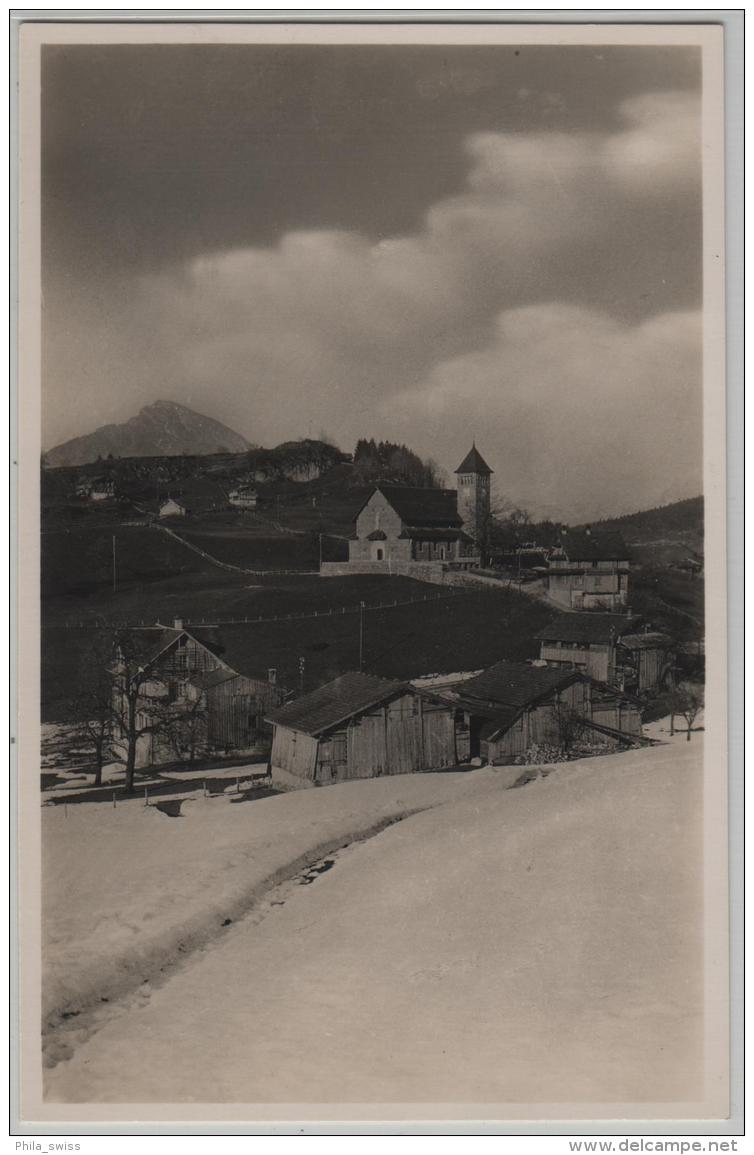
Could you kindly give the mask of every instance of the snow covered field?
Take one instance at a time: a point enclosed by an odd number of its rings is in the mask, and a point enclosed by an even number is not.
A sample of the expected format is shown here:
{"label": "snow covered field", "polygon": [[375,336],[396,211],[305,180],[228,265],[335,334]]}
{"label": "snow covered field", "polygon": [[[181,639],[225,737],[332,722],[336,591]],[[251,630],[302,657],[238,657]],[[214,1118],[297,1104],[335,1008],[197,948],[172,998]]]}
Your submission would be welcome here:
{"label": "snow covered field", "polygon": [[[46,1079],[49,1102],[469,1102],[688,1101],[701,1093],[701,740],[683,743],[562,765],[548,777],[511,791],[512,771],[419,775],[351,783],[235,805],[216,798],[189,804],[186,819],[172,819],[132,803],[114,810],[91,806],[45,811],[47,1009],[82,1008],[57,1034]],[[127,989],[144,976],[153,980],[88,1017],[84,1008]],[[353,841],[386,821],[425,808],[364,841]],[[197,943],[205,944],[172,970],[169,963]],[[325,861],[312,872],[300,868],[319,854]]]}
{"label": "snow covered field", "polygon": [[182,804],[180,818],[169,817],[155,806],[145,807],[141,795],[125,803],[42,808],[44,964],[43,1014],[47,1017],[75,1011],[129,990],[179,954],[214,936],[226,918],[236,919],[273,885],[323,855],[413,811],[437,805],[467,791],[506,788],[523,772],[519,766],[503,772],[422,774],[349,783],[328,789],[303,791],[247,802],[232,802],[232,796],[202,797],[201,792]]}

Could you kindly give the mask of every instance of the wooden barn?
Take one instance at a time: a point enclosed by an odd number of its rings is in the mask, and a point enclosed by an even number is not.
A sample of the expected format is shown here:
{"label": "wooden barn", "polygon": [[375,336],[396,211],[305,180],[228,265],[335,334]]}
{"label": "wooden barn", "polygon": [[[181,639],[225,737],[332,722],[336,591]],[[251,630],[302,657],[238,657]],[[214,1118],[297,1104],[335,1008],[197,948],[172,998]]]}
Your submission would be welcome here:
{"label": "wooden barn", "polygon": [[580,672],[524,663],[502,661],[475,677],[463,682],[451,695],[464,721],[459,720],[458,752],[461,757],[477,758],[492,764],[512,763],[536,746],[549,746],[565,750],[582,736],[591,743],[610,747],[642,741],[641,719],[638,704],[608,687],[594,682]]}
{"label": "wooden barn", "polygon": [[596,613],[573,613],[558,615],[535,635],[540,642],[540,658],[552,667],[582,672],[602,682],[618,683],[618,664],[617,645],[619,637],[635,628],[638,623],[627,614]]}
{"label": "wooden barn", "polygon": [[274,728],[271,759],[273,775],[281,771],[313,785],[322,785],[346,780],[407,773],[453,766],[457,761],[455,743],[455,707],[441,700],[418,692],[409,685],[363,673],[347,673],[310,693],[270,713],[268,717]]}
{"label": "wooden barn", "polygon": [[577,670],[598,680],[632,692],[647,693],[673,685],[674,649],[671,639],[665,634],[652,630],[648,623],[627,614],[593,613],[571,613],[560,615],[536,634],[540,644],[540,658],[553,668]]}
{"label": "wooden barn", "polygon": [[639,633],[633,632],[622,635],[619,640],[619,651],[624,658],[623,666],[629,675],[626,681],[627,686],[634,685],[639,692],[650,692],[660,689],[671,688],[675,683],[675,649],[671,640],[666,634],[648,628]]}

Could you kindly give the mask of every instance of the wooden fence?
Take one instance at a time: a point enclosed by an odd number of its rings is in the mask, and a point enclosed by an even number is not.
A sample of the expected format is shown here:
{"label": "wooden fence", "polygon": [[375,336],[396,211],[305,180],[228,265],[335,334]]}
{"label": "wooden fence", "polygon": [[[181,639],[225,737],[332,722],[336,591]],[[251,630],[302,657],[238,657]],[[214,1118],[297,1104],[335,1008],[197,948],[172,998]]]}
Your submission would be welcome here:
{"label": "wooden fence", "polygon": [[[245,624],[260,624],[334,617],[402,607],[440,601],[453,600],[478,592],[478,590],[452,588],[439,593],[428,594],[421,597],[403,600],[395,600],[371,604],[360,604],[328,608],[300,613],[293,613],[270,616],[253,616],[247,615],[242,617],[201,619],[182,618],[185,628]],[[114,630],[156,627],[164,624],[151,621],[112,621],[96,618],[88,621],[82,620],[57,623],[48,628],[78,629],[85,628],[110,629]]]}

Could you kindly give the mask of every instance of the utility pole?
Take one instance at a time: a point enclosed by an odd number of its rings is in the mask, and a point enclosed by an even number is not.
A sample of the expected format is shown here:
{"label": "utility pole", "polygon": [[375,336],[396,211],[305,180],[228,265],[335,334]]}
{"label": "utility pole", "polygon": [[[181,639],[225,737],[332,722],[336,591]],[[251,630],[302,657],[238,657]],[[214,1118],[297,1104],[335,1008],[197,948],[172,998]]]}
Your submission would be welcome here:
{"label": "utility pole", "polygon": [[115,535],[112,535],[112,571],[113,592],[116,592],[117,587],[116,568],[116,539]]}
{"label": "utility pole", "polygon": [[365,604],[362,600],[360,603],[359,618],[359,672],[363,671],[364,661],[364,614]]}
{"label": "utility pole", "polygon": [[299,660],[299,689],[302,694],[304,690],[305,670],[305,659],[302,655]]}
{"label": "utility pole", "polygon": [[321,532],[318,534],[319,540],[319,568],[321,571],[323,556],[323,536]]}

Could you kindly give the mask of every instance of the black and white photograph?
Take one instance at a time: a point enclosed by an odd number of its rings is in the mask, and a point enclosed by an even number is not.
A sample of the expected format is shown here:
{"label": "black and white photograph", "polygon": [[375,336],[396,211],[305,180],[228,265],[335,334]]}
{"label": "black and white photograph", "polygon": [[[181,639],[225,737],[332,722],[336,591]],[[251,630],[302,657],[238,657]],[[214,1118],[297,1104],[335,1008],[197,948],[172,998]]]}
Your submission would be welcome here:
{"label": "black and white photograph", "polygon": [[725,410],[722,29],[714,25],[462,25],[55,23],[21,28],[20,446],[23,466],[20,607],[20,909],[23,1119],[49,1122],[373,1120],[726,1120],[729,1111],[726,892]]}

